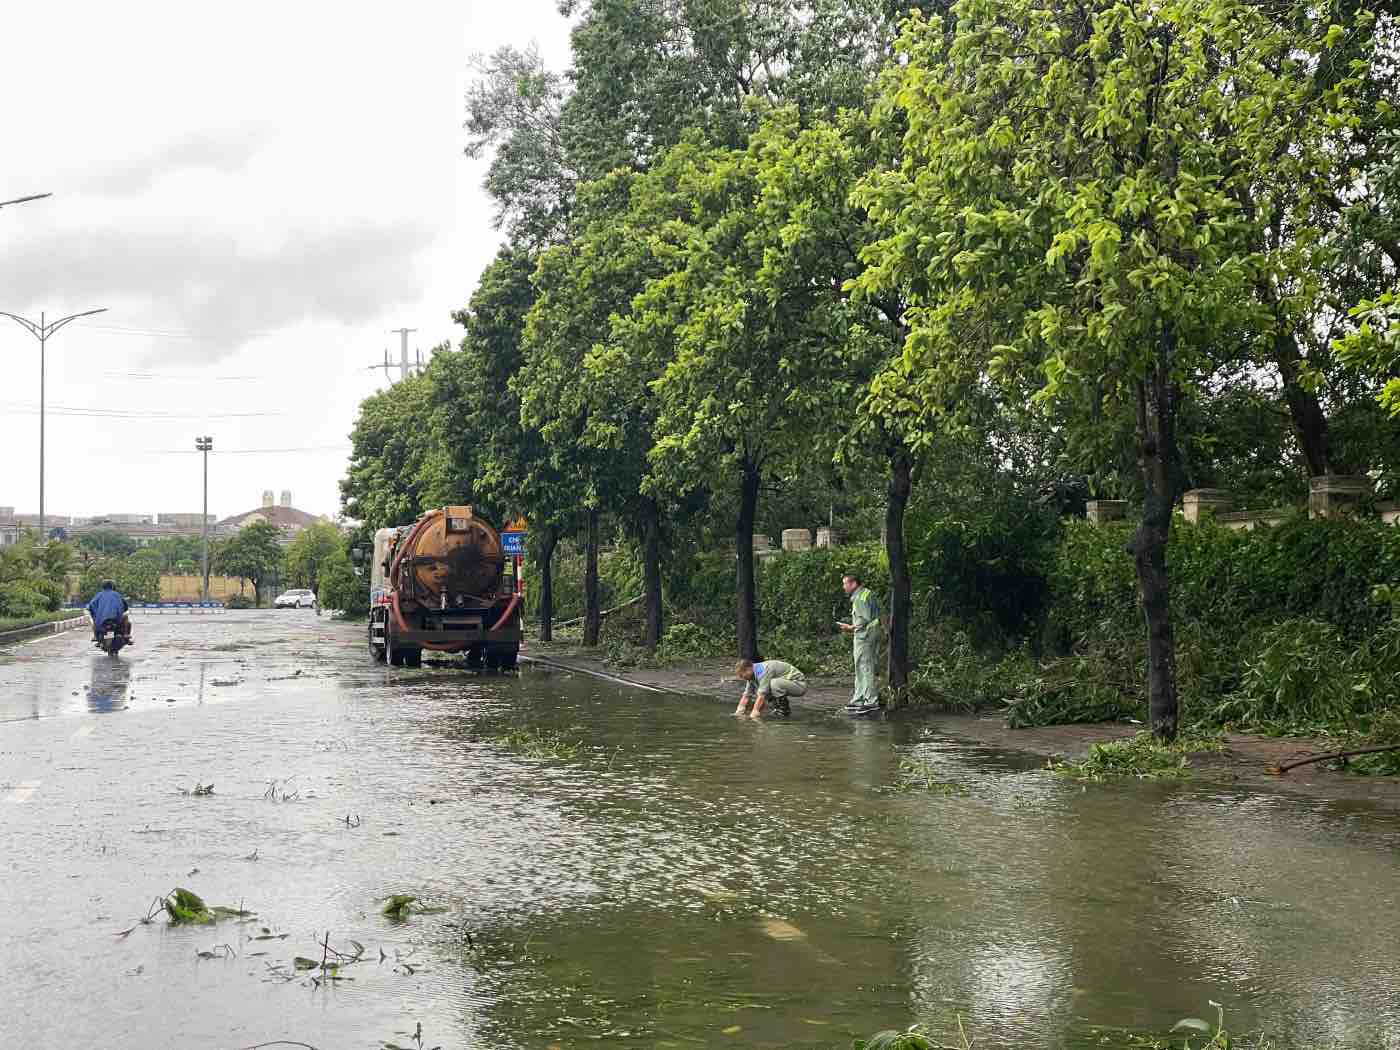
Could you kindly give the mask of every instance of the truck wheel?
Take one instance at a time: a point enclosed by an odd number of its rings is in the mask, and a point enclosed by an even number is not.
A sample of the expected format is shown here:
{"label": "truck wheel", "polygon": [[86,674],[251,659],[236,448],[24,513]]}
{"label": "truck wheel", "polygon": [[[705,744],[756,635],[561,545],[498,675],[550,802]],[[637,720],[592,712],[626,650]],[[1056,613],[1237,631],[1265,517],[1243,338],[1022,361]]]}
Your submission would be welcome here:
{"label": "truck wheel", "polygon": [[470,648],[467,652],[466,664],[469,669],[478,670],[482,668],[484,660],[483,652],[481,648]]}
{"label": "truck wheel", "polygon": [[394,643],[392,635],[386,633],[386,658],[387,662],[390,666],[399,667],[403,666],[404,656],[404,650],[399,646]]}
{"label": "truck wheel", "polygon": [[403,666],[410,668],[420,668],[422,665],[422,648],[408,648],[403,651],[402,662]]}
{"label": "truck wheel", "polygon": [[500,665],[503,670],[512,671],[518,669],[518,650],[512,649],[501,653],[500,658]]}
{"label": "truck wheel", "polygon": [[380,645],[375,644],[372,632],[373,628],[373,624],[371,621],[369,639],[369,650],[373,661],[377,663],[384,663],[386,660],[386,654],[385,647]]}
{"label": "truck wheel", "polygon": [[500,653],[494,649],[487,649],[485,653],[485,665],[488,670],[497,670],[501,668],[502,664],[502,658]]}

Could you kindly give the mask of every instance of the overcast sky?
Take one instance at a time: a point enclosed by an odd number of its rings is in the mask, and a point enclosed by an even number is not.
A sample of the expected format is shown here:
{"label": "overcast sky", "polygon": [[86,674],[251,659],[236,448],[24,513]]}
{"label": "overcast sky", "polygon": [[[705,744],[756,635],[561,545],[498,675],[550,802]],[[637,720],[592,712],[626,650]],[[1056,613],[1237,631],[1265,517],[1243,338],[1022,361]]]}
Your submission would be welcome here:
{"label": "overcast sky", "polygon": [[[36,318],[107,306],[108,313],[71,323],[48,344],[46,505],[51,515],[199,511],[202,475],[194,436],[212,434],[210,510],[222,517],[257,506],[263,489],[292,490],[294,505],[314,513],[337,514],[350,431],[360,399],[386,384],[383,372],[366,370],[388,350],[398,360],[398,327],[416,328],[411,350],[461,338],[449,312],[464,305],[500,240],[480,184],[484,164],[463,158],[463,101],[472,53],[533,40],[556,69],[567,65],[567,25],[550,0],[412,0],[408,3],[250,2],[226,6],[143,1],[135,4],[49,2],[7,8],[0,86],[4,117],[0,200],[51,191],[49,200],[0,208],[0,310]],[[38,511],[39,354],[37,342],[14,322],[0,316],[0,505]]]}

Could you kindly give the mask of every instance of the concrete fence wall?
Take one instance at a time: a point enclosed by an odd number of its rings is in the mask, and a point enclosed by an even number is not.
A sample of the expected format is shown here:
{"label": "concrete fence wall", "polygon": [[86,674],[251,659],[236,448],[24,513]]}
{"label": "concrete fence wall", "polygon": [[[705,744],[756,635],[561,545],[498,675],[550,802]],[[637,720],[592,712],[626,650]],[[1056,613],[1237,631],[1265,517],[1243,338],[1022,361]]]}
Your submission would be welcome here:
{"label": "concrete fence wall", "polygon": [[[197,574],[184,575],[174,574],[163,574],[160,578],[160,601],[192,601],[201,599],[202,577]],[[240,593],[240,580],[230,577],[210,575],[209,592],[211,600],[223,600]],[[252,593],[249,588],[245,593]]]}
{"label": "concrete fence wall", "polygon": [[[1250,530],[1261,524],[1276,525],[1295,512],[1296,508],[1280,507],[1249,511],[1235,511],[1233,494],[1223,489],[1203,488],[1190,490],[1183,495],[1181,513],[1185,521],[1194,524],[1209,517],[1229,529]],[[1370,501],[1374,494],[1374,481],[1367,476],[1327,475],[1310,479],[1308,509],[1309,517],[1319,518],[1370,514]],[[1087,520],[1097,524],[1125,519],[1128,509],[1127,500],[1099,500],[1086,503]],[[1374,506],[1374,513],[1385,524],[1400,524],[1400,503],[1381,503]]]}
{"label": "concrete fence wall", "polygon": [[[1370,503],[1374,493],[1374,481],[1367,476],[1327,475],[1310,479],[1308,513],[1313,518],[1375,514],[1386,525],[1400,525],[1400,502]],[[1260,510],[1235,511],[1233,494],[1225,489],[1201,488],[1187,491],[1182,497],[1181,514],[1185,521],[1194,524],[1209,518],[1230,529],[1250,530],[1259,525],[1277,525],[1298,511],[1296,507],[1277,507]],[[781,537],[781,551],[797,551],[838,546],[842,540],[841,534],[828,526],[816,529],[815,545],[810,530],[805,528],[783,529]],[[1091,500],[1086,503],[1086,519],[1095,524],[1126,520],[1131,509],[1127,500]],[[766,556],[778,553],[767,536],[755,535],[753,545],[756,555]]]}

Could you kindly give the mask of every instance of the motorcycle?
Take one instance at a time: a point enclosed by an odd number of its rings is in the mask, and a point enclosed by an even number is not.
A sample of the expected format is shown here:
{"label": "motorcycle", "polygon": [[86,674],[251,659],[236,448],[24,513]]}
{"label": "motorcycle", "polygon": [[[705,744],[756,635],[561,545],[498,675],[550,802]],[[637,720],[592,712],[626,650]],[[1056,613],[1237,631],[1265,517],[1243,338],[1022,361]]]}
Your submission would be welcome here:
{"label": "motorcycle", "polygon": [[101,650],[112,657],[116,657],[122,648],[130,643],[130,636],[128,632],[124,632],[120,621],[108,619],[99,627],[95,643]]}

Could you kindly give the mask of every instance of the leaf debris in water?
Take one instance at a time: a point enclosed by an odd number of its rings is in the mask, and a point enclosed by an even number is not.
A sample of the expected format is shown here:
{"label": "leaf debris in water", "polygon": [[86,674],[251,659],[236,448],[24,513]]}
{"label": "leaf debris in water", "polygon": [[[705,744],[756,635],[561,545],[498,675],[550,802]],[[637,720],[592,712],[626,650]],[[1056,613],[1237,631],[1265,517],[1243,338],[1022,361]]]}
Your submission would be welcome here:
{"label": "leaf debris in water", "polygon": [[784,942],[805,939],[805,933],[792,924],[780,919],[771,917],[764,917],[760,924],[764,933],[773,939]]}

